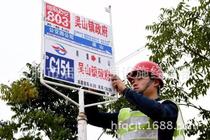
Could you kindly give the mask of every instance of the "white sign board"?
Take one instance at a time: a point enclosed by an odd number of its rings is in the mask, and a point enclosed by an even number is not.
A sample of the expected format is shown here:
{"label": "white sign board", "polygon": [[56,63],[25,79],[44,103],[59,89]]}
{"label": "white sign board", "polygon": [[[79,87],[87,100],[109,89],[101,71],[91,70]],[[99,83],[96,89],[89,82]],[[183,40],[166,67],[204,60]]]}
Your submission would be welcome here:
{"label": "white sign board", "polygon": [[111,71],[114,65],[113,49],[111,45],[111,31],[109,26],[95,21],[91,19],[85,18],[45,2],[44,11],[44,31],[43,38],[44,42],[43,61],[44,61],[43,65],[44,77],[55,79],[55,80],[62,81],[73,84],[106,92],[113,93],[113,89],[111,85],[110,77]]}

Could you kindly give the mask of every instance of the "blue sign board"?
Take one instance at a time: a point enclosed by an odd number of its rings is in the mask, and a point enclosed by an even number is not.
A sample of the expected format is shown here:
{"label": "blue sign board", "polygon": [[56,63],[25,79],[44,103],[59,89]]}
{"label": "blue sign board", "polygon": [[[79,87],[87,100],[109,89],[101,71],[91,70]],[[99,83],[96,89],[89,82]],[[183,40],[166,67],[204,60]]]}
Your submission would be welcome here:
{"label": "blue sign board", "polygon": [[62,80],[67,82],[74,83],[74,60],[65,58],[60,56],[56,55],[46,52],[45,69],[45,76],[56,79]]}

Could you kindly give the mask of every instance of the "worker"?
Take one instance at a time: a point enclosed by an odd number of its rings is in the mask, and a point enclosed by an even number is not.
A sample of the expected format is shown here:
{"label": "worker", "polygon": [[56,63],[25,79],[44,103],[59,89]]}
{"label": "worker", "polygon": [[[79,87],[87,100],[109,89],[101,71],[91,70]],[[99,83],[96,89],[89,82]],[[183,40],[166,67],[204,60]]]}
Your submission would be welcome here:
{"label": "worker", "polygon": [[136,139],[143,140],[171,140],[178,139],[183,140],[184,138],[183,133],[178,133],[177,124],[177,120],[178,116],[179,108],[176,103],[170,100],[162,100],[159,98],[160,90],[164,85],[163,80],[163,73],[160,67],[156,63],[149,61],[143,61],[136,64],[132,70],[127,74],[127,78],[131,85],[131,88],[126,87],[122,80],[116,75],[111,76],[112,84],[113,88],[121,95],[131,103],[138,109],[136,110],[132,110],[129,108],[123,108],[118,112],[110,113],[100,112],[97,107],[89,107],[85,109],[88,121],[88,123],[99,127],[113,129],[117,129],[118,139],[123,140],[132,140]]}

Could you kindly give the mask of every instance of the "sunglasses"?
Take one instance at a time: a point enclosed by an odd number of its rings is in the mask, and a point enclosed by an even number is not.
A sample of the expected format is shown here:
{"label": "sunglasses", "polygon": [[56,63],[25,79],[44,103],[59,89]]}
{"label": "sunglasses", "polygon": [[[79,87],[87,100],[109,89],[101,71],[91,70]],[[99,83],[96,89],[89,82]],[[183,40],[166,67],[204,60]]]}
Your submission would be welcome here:
{"label": "sunglasses", "polygon": [[150,73],[145,71],[133,71],[127,74],[127,78],[144,78],[150,76]]}

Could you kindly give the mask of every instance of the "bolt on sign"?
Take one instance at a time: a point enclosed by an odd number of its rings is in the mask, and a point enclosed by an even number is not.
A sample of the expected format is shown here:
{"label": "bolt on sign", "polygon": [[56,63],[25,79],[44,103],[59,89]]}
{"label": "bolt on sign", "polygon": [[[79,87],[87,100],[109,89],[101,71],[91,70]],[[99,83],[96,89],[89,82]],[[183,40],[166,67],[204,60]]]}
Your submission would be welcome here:
{"label": "bolt on sign", "polygon": [[54,79],[58,81],[62,81],[68,83],[94,89],[101,91],[110,93],[110,94],[114,93],[112,86],[111,87],[110,75],[114,66],[114,61],[113,50],[111,41],[111,31],[110,26],[82,16],[73,13],[48,3],[45,2],[43,12],[44,10],[43,29],[43,56],[42,70],[45,78]]}

